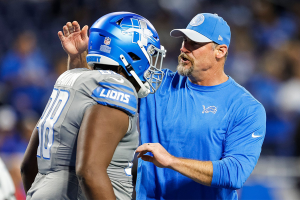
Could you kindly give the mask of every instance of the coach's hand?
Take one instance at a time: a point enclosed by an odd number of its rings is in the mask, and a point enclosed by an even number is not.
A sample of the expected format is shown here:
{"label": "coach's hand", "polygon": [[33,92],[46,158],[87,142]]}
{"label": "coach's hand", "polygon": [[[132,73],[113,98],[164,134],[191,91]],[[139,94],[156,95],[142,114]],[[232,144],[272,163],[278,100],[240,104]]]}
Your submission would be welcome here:
{"label": "coach's hand", "polygon": [[[145,143],[137,148],[136,152],[139,153],[137,157],[140,158],[145,161],[151,162],[157,166],[157,167],[166,168],[170,167],[175,157],[173,156],[169,153],[166,150],[161,144],[157,143]],[[148,152],[151,152],[153,155],[154,156],[144,155]]]}
{"label": "coach's hand", "polygon": [[58,31],[58,36],[61,42],[63,48],[67,54],[71,57],[75,57],[81,54],[87,50],[88,46],[88,42],[89,38],[87,34],[88,29],[87,25],[82,28],[82,31],[80,28],[80,24],[76,21],[71,22],[67,22],[65,26],[63,26],[63,34],[62,31]]}

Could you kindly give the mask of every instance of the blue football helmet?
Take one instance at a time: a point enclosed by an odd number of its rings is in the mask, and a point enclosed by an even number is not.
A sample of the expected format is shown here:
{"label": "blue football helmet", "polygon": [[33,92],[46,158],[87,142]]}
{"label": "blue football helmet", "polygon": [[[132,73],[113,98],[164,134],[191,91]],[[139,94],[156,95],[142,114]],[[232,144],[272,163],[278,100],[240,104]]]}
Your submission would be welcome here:
{"label": "blue football helmet", "polygon": [[88,50],[87,63],[92,67],[96,64],[100,64],[122,66],[130,77],[132,75],[141,87],[140,91],[138,91],[138,96],[141,98],[146,96],[150,93],[154,93],[160,85],[164,74],[161,70],[163,58],[165,57],[166,50],[161,46],[159,37],[154,27],[148,20],[141,16],[134,13],[126,12],[115,12],[105,15],[100,18],[91,26],[90,30]]}

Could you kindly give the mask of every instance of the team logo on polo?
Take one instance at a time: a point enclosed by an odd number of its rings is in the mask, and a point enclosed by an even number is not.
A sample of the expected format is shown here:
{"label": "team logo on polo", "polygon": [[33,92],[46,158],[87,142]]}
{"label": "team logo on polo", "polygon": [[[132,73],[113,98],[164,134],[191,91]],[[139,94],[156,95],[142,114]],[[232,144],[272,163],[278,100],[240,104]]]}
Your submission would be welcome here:
{"label": "team logo on polo", "polygon": [[217,111],[217,110],[216,106],[210,106],[206,108],[204,107],[206,106],[202,105],[203,106],[203,110],[202,113],[207,113],[212,112],[214,115]]}
{"label": "team logo on polo", "polygon": [[196,15],[191,21],[190,24],[192,26],[197,26],[201,25],[204,21],[205,17],[201,14]]}
{"label": "team logo on polo", "polygon": [[[124,30],[121,32],[124,34],[128,34],[132,35],[132,42],[135,43],[140,40],[143,45],[146,46],[147,46],[148,42],[148,39],[154,42],[157,41],[153,36],[153,34],[150,29],[147,28],[147,24],[146,21],[142,20],[134,19],[136,18],[131,18],[131,24],[125,24],[123,21],[121,25],[120,25]],[[125,29],[126,28],[128,29]]]}

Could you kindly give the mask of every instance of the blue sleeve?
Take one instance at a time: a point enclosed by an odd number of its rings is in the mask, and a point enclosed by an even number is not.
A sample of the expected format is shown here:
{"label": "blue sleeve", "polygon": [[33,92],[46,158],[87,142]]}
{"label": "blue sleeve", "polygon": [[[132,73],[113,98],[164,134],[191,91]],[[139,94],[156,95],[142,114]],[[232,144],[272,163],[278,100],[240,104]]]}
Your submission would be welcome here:
{"label": "blue sleeve", "polygon": [[224,148],[224,152],[221,160],[213,161],[213,176],[211,186],[216,187],[226,188],[233,189],[238,189],[242,187],[245,182],[252,172],[257,162],[260,155],[261,149],[262,144],[265,136],[266,124],[266,116],[264,108],[261,104],[252,104],[240,110],[233,121],[229,126],[228,131],[226,137]]}
{"label": "blue sleeve", "polygon": [[107,82],[104,79],[103,81],[98,83],[99,85],[95,90],[94,88],[92,95],[91,95],[94,100],[99,104],[107,106],[114,107],[125,112],[126,113],[132,116],[136,114],[137,110],[137,101],[138,101],[137,97],[134,92],[133,88],[129,87],[125,85],[115,83]]}

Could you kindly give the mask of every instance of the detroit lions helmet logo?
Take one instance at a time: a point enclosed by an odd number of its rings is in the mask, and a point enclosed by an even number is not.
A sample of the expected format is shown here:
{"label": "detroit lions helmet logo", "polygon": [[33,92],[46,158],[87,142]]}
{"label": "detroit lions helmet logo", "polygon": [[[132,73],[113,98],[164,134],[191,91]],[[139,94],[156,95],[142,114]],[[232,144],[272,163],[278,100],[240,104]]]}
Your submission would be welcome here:
{"label": "detroit lions helmet logo", "polygon": [[140,40],[143,45],[146,46],[147,46],[148,42],[148,39],[152,40],[153,42],[158,41],[153,37],[153,33],[147,28],[147,24],[146,21],[142,20],[134,19],[136,18],[131,18],[131,24],[121,24],[121,28],[129,28],[121,32],[124,34],[130,34],[134,37],[132,37],[132,42],[135,43]]}
{"label": "detroit lions helmet logo", "polygon": [[203,110],[202,113],[207,113],[212,112],[214,115],[217,111],[217,108],[214,106],[210,106],[206,108],[204,107],[206,106],[202,105],[203,106]]}

